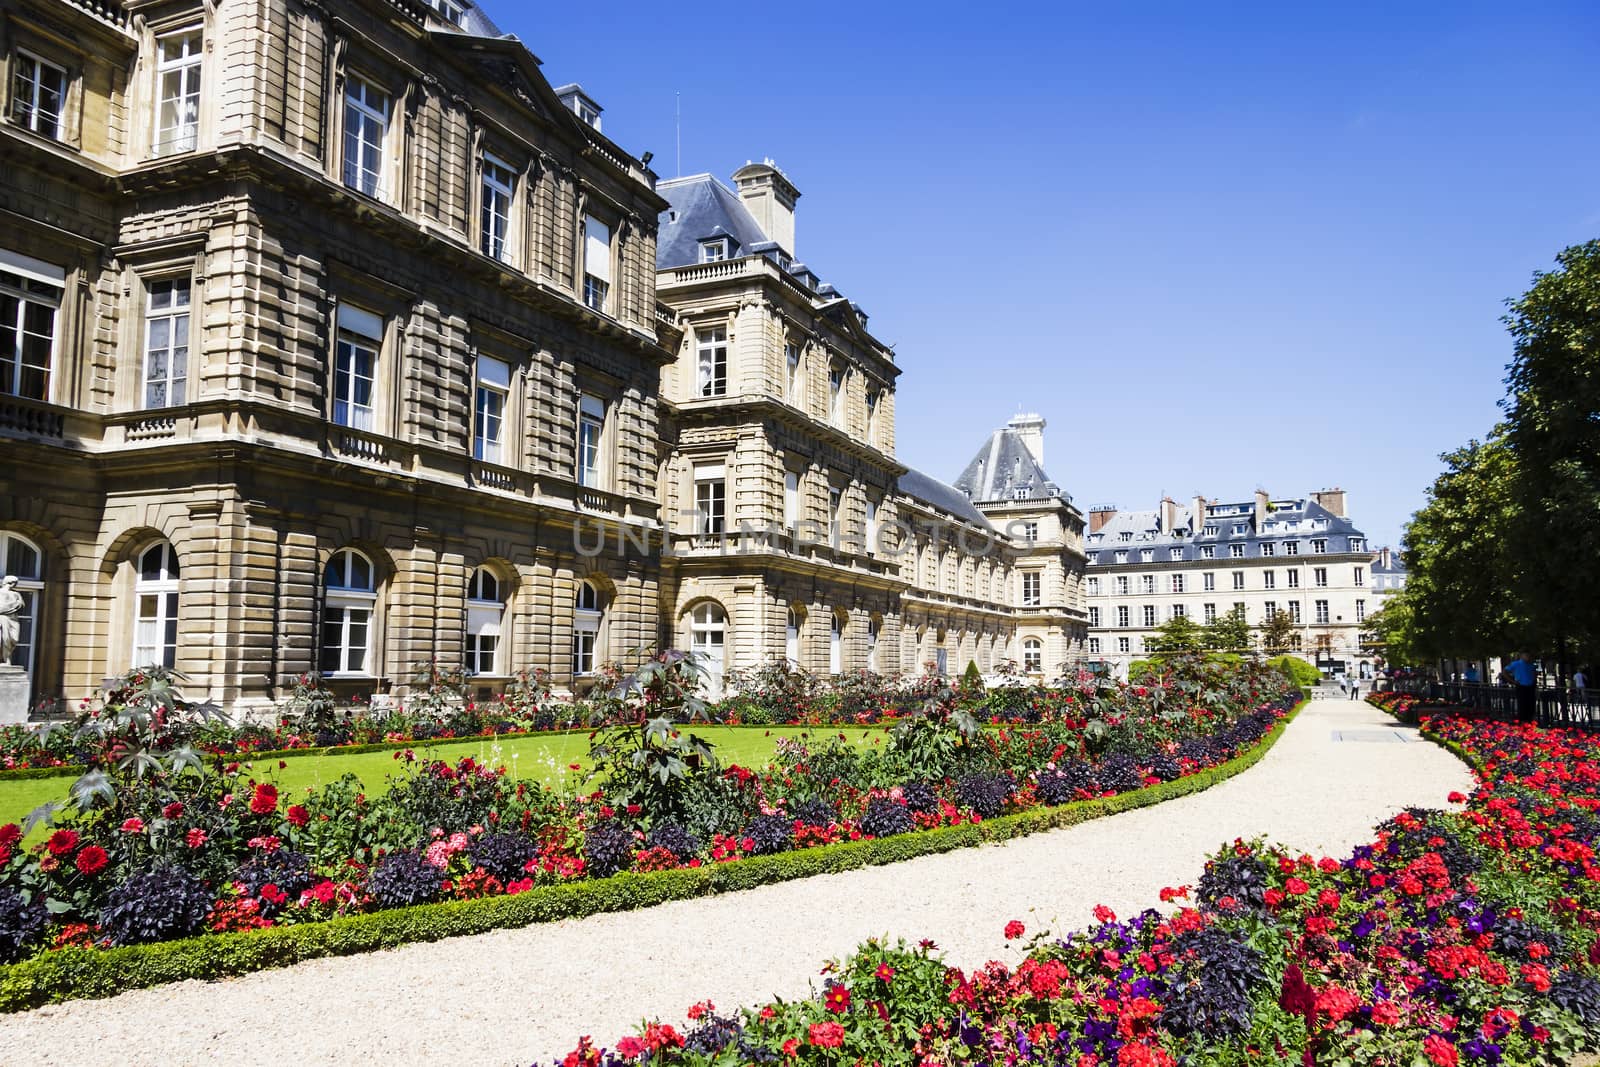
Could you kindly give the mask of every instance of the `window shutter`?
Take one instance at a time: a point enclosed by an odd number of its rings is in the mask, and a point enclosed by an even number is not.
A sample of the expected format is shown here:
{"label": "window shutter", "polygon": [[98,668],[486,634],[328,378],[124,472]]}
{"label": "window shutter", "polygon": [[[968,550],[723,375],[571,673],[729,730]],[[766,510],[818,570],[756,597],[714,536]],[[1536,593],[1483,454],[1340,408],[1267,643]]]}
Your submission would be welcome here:
{"label": "window shutter", "polygon": [[585,216],[585,254],[584,269],[586,273],[608,283],[612,281],[611,270],[611,229],[593,216]]}

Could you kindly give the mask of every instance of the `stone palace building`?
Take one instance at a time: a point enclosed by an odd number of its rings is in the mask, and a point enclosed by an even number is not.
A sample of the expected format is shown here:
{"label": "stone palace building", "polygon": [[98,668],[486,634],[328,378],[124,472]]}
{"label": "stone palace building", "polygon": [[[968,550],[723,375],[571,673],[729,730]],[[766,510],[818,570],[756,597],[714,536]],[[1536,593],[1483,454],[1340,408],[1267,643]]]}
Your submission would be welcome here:
{"label": "stone palace building", "polygon": [[[182,671],[190,691],[238,712],[270,708],[301,673],[318,671],[344,693],[399,693],[429,661],[461,665],[489,692],[520,668],[549,668],[560,687],[580,687],[602,662],[668,642],[701,650],[721,671],[783,656],[816,671],[992,668],[1009,658],[1047,676],[1084,650],[1082,513],[1034,468],[1027,487],[970,467],[958,489],[914,472],[894,457],[895,355],[868,332],[866,315],[794,258],[794,185],[770,163],[742,167],[729,187],[706,176],[664,182],[601,132],[600,107],[577,86],[551,87],[533,53],[471,5],[445,0],[0,0],[0,525],[0,573],[17,576],[27,604],[15,663],[28,671],[33,701],[78,700],[124,669],[156,663]],[[1009,441],[1043,427],[1007,427],[985,451],[1015,456]]]}

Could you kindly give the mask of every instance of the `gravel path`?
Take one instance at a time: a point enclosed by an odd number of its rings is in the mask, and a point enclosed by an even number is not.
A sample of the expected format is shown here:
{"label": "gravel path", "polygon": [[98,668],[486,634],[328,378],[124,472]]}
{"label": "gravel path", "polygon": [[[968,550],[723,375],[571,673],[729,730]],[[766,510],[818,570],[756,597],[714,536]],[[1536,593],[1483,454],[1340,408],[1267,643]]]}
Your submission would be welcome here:
{"label": "gravel path", "polygon": [[220,983],[188,982],[0,1017],[0,1064],[186,1064],[291,1065],[393,1063],[524,1064],[565,1054],[585,1032],[607,1045],[645,1015],[679,1023],[688,1004],[708,996],[720,1007],[805,995],[822,962],[877,934],[934,939],[958,966],[1014,957],[1001,934],[1006,920],[1018,918],[1034,929],[1086,926],[1098,902],[1126,915],[1155,903],[1160,887],[1196,880],[1207,853],[1226,840],[1260,834],[1316,855],[1341,855],[1369,838],[1373,826],[1406,805],[1442,806],[1450,790],[1470,791],[1471,779],[1463,764],[1363,702],[1314,700],[1256,768],[1203,793],[1017,841],[697,900],[305,964]]}

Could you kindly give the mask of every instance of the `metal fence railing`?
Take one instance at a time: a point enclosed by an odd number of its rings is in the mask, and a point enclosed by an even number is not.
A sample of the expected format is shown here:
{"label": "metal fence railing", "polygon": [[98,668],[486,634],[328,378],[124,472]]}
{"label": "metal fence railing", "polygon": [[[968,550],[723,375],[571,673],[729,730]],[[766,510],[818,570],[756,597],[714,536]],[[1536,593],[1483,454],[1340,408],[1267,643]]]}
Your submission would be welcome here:
{"label": "metal fence railing", "polygon": [[[1516,687],[1482,682],[1443,682],[1420,678],[1394,678],[1387,681],[1384,688],[1411,695],[1438,699],[1447,703],[1478,710],[1494,718],[1513,720],[1517,717]],[[1581,689],[1540,686],[1536,694],[1538,720],[1542,725],[1569,726],[1600,729],[1600,689]]]}

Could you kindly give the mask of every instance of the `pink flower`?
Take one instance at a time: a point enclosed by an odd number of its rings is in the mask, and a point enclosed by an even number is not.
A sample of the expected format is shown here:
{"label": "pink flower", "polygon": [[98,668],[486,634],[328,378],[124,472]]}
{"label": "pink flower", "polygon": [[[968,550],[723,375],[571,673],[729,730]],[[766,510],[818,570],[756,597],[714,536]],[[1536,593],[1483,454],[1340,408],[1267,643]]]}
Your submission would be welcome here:
{"label": "pink flower", "polygon": [[129,817],[121,826],[121,832],[125,833],[134,834],[143,832],[145,828],[143,821],[137,817]]}
{"label": "pink flower", "polygon": [[845,1033],[843,1026],[835,1022],[824,1022],[810,1025],[808,1029],[808,1037],[811,1044],[818,1047],[827,1048],[837,1048],[842,1045]]}
{"label": "pink flower", "polygon": [[208,839],[207,835],[204,830],[197,828],[192,828],[187,833],[185,837],[186,843],[191,849],[197,849],[204,845]]}

